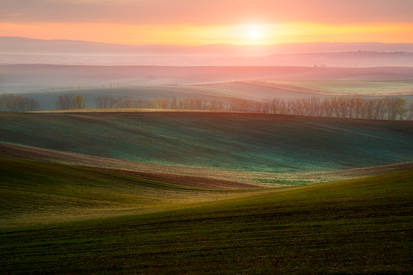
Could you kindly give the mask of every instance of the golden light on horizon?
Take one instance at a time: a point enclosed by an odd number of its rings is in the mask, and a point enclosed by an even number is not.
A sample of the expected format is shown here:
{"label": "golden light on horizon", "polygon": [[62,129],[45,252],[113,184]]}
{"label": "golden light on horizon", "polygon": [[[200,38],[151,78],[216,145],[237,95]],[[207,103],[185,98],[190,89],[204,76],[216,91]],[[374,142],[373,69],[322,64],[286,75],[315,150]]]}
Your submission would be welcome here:
{"label": "golden light on horizon", "polygon": [[180,0],[31,0],[20,1],[4,0],[7,5],[0,5],[0,36],[11,36],[55,40],[82,40],[120,44],[143,45],[209,45],[213,44],[260,45],[319,42],[344,43],[348,42],[413,43],[413,21],[411,12],[413,5],[411,0],[378,0],[364,1],[356,0],[338,1],[318,0],[310,1],[304,5],[302,0],[291,0],[286,3],[280,0],[272,0],[238,1],[235,6],[233,0],[188,1]]}
{"label": "golden light on horizon", "polygon": [[7,36],[19,36],[43,39],[57,39],[80,40],[111,43],[128,44],[198,45],[219,44],[250,45],[267,45],[283,43],[330,42],[375,42],[379,41],[389,43],[413,43],[413,24],[403,24],[341,25],[329,25],[304,22],[275,24],[249,23],[229,25],[210,25],[206,26],[190,25],[142,25],[120,24],[88,23],[54,23],[20,24],[0,23],[0,35]]}

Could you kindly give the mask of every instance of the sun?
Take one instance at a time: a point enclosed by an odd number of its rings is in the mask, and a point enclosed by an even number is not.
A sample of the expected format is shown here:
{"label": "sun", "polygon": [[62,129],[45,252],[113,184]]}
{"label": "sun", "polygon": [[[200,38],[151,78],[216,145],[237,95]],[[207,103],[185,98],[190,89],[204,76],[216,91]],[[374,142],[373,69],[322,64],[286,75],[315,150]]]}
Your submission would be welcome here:
{"label": "sun", "polygon": [[265,39],[266,33],[266,29],[264,25],[256,24],[248,24],[250,25],[246,25],[245,30],[246,39],[252,43],[258,43]]}

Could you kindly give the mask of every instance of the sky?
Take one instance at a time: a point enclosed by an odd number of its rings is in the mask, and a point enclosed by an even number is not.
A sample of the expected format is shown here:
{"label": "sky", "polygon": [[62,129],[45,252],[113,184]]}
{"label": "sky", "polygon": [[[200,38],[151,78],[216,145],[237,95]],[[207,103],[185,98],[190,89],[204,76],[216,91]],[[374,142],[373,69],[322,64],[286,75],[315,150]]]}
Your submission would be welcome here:
{"label": "sky", "polygon": [[44,39],[57,39],[80,40],[124,44],[203,45],[211,44],[266,45],[285,43],[330,42],[372,42],[395,43],[413,43],[413,0],[287,0],[129,0],[0,0],[0,36],[14,36]]}

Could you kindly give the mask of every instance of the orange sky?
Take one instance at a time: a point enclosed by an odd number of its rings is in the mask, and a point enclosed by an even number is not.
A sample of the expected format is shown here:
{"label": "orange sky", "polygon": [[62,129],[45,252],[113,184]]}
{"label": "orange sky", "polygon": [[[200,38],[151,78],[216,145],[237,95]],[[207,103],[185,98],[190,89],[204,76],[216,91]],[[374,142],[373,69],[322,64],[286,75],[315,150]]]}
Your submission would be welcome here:
{"label": "orange sky", "polygon": [[101,42],[131,44],[164,44],[187,45],[220,44],[269,44],[307,42],[366,42],[413,43],[413,19],[411,15],[413,8],[413,1],[407,0],[348,0],[344,1],[326,0],[291,0],[287,1],[275,0],[240,0],[236,1],[224,0],[135,0],[29,0],[23,1],[3,0],[0,4],[0,36],[17,36],[44,39],[57,39],[84,40]]}
{"label": "orange sky", "polygon": [[84,40],[101,42],[131,44],[170,44],[191,45],[214,44],[268,44],[325,41],[330,42],[383,42],[394,43],[413,42],[413,25],[407,24],[382,24],[360,25],[334,25],[307,23],[263,24],[252,23],[235,25],[213,26],[167,25],[140,25],[93,23],[44,23],[30,24],[0,23],[0,35],[5,36],[17,36],[46,39],[57,39]]}

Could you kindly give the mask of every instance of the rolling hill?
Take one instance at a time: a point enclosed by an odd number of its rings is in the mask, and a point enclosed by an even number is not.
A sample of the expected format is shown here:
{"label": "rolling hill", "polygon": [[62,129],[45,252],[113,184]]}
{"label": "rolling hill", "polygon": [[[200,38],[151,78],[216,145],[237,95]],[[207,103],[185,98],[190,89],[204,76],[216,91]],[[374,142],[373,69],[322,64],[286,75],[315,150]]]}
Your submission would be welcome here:
{"label": "rolling hill", "polygon": [[0,141],[62,151],[147,163],[198,168],[264,172],[304,172],[356,168],[412,161],[413,155],[413,123],[406,121],[379,121],[312,118],[258,114],[228,113],[196,113],[152,112],[154,113],[76,113],[58,114],[54,113],[38,114],[0,114]]}
{"label": "rolling hill", "polygon": [[79,90],[87,88],[94,88],[101,89],[111,87],[118,88],[135,86],[156,86],[194,84],[221,82],[248,81],[288,81],[323,80],[384,81],[413,81],[413,67],[389,67],[355,68],[304,67],[285,66],[273,67],[264,66],[234,67],[229,66],[223,67],[197,67],[189,66],[185,67],[151,66],[73,66],[55,65],[21,64],[19,65],[0,65],[0,93],[51,92],[58,90]]}
{"label": "rolling hill", "polygon": [[75,219],[81,219],[158,211],[165,208],[169,209],[178,208],[195,202],[200,203],[206,201],[225,199],[232,197],[246,195],[241,190],[255,190],[257,186],[221,180],[215,180],[184,176],[138,173],[129,171],[65,165],[42,161],[35,161],[18,158],[1,158],[0,160],[0,197],[8,199],[0,201],[0,228],[25,224],[48,223],[59,221],[69,221]]}
{"label": "rolling hill", "polygon": [[[1,179],[2,192],[8,194],[8,201],[3,201],[1,216],[7,221],[9,213],[26,213],[27,224],[0,229],[0,269],[6,273],[28,273],[33,272],[66,274],[115,273],[272,273],[318,273],[405,274],[412,271],[411,260],[413,249],[412,196],[413,174],[411,170],[356,180],[284,189],[267,189],[221,200],[200,203],[195,201],[206,197],[192,197],[198,192],[205,192],[118,175],[112,172],[102,172],[59,165],[14,159],[2,159],[0,168],[8,170],[7,177]],[[81,206],[83,210],[92,207],[118,207],[123,203],[135,205],[157,203],[161,200],[189,196],[193,204],[181,203],[177,210],[174,204],[151,213],[132,213],[118,217],[108,217],[99,212],[88,220],[36,225],[36,220],[30,220],[30,206],[39,207],[41,211],[56,211],[62,217],[75,210],[66,206]],[[89,200],[92,194],[97,200]],[[108,180],[117,182],[108,185]],[[29,203],[29,199],[39,203]]]}
{"label": "rolling hill", "polygon": [[139,162],[74,153],[53,150],[30,146],[12,144],[0,142],[0,155],[9,158],[22,158],[28,160],[59,163],[79,167],[111,169],[115,171],[124,171],[131,172],[136,176],[146,179],[164,181],[190,187],[202,188],[233,189],[237,189],[257,187],[275,187],[298,186],[373,176],[389,173],[413,169],[413,162],[409,162],[397,163],[386,165],[328,171],[298,172],[282,173],[215,169],[207,168],[196,168],[180,166],[162,165],[144,162]]}

